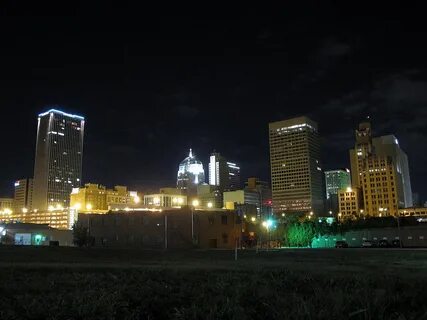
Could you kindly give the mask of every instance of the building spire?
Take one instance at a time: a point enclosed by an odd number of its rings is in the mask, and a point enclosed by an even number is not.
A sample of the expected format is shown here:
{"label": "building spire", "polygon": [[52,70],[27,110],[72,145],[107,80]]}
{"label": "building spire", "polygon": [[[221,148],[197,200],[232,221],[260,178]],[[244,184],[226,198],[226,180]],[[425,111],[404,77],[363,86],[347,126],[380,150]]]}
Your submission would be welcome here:
{"label": "building spire", "polygon": [[189,156],[191,159],[193,157],[192,150],[190,147]]}

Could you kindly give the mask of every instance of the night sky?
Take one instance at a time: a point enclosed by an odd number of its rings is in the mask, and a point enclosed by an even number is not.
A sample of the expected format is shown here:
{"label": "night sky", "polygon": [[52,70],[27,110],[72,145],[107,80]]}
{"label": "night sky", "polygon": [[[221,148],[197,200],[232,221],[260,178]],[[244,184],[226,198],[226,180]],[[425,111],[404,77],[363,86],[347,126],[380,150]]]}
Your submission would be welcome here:
{"label": "night sky", "polygon": [[175,184],[178,163],[187,156],[190,146],[204,163],[206,175],[209,154],[215,149],[230,160],[241,163],[243,179],[253,175],[269,181],[268,122],[306,114],[318,122],[323,144],[323,162],[326,170],[349,166],[348,149],[354,145],[353,133],[359,121],[370,115],[375,135],[395,134],[409,158],[413,190],[427,199],[427,128],[427,27],[420,8],[401,8],[397,7],[365,8],[332,7],[318,4],[275,8],[230,10],[199,8],[197,13],[184,9],[116,8],[104,3],[102,7],[78,6],[46,10],[38,7],[21,8],[4,5],[0,10],[0,105],[2,111],[0,173],[0,196],[12,195],[13,180],[33,175],[37,114],[56,104],[66,111],[83,115],[86,119],[83,171],[83,181],[108,185],[121,184],[142,190]]}

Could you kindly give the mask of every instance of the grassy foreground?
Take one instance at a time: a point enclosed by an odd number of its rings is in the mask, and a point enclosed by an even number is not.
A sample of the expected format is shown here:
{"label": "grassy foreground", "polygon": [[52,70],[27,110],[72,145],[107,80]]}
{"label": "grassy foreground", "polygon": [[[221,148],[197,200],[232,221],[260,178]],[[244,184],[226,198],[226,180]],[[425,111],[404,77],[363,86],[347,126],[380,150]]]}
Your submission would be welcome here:
{"label": "grassy foreground", "polygon": [[236,262],[231,251],[177,251],[171,252],[109,249],[46,248],[0,247],[0,319],[247,319],[418,319],[427,318],[427,305],[424,292],[427,285],[427,251],[397,250],[284,250],[276,252],[263,252],[257,255],[254,251],[242,252]]}

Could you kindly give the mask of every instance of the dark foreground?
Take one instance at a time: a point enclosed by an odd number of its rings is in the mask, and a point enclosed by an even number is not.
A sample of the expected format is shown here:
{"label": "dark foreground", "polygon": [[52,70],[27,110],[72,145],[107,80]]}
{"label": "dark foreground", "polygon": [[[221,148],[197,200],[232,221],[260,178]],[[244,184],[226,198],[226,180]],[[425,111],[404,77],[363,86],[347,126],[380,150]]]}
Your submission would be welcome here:
{"label": "dark foreground", "polygon": [[174,252],[106,249],[0,247],[0,319],[219,319],[427,319],[427,305],[425,292],[427,285],[427,250],[413,250],[346,249],[338,250],[286,250],[256,253],[252,251],[240,252],[238,262],[234,261],[234,253],[230,251],[172,251]]}

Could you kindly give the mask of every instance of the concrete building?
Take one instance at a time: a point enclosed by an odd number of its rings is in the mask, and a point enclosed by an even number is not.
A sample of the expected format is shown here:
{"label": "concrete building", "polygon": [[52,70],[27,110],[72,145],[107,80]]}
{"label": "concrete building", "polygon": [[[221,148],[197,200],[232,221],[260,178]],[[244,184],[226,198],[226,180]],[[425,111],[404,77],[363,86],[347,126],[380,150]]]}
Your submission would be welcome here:
{"label": "concrete building", "polygon": [[210,155],[209,170],[209,184],[215,186],[219,187],[220,190],[225,191],[235,190],[240,188],[240,166],[233,162],[229,162],[222,156],[218,153],[215,152]]}
{"label": "concrete building", "polygon": [[228,173],[229,183],[227,190],[237,190],[241,188],[240,171],[240,166],[234,162],[227,162]]}
{"label": "concrete building", "polygon": [[351,187],[351,178],[349,169],[340,169],[336,170],[324,171],[325,177],[326,195],[326,199],[329,199],[332,194],[337,195],[339,191]]}
{"label": "concrete building", "polygon": [[20,245],[27,246],[31,245],[40,246],[52,245],[59,246],[73,246],[73,238],[72,231],[68,230],[58,230],[45,224],[19,223],[9,223],[7,224],[0,224],[0,243],[6,245],[8,244],[13,245]]}
{"label": "concrete building", "polygon": [[8,212],[9,211],[13,211],[14,203],[14,199],[12,198],[0,198],[0,211],[4,211]]}
{"label": "concrete building", "polygon": [[272,215],[272,192],[268,182],[262,181],[255,177],[250,177],[245,184],[245,190],[254,192],[258,193],[259,197],[258,213],[258,217],[263,217]]}
{"label": "concrete building", "polygon": [[220,187],[212,185],[204,184],[202,184],[198,186],[197,193],[197,199],[201,208],[206,208],[213,209],[211,208],[221,209],[223,206],[223,194],[221,191]]}
{"label": "concrete building", "polygon": [[70,195],[72,189],[80,186],[82,174],[82,163],[83,147],[84,125],[85,122],[83,117],[66,113],[55,109],[51,109],[38,115],[38,121],[34,172],[33,208],[41,211],[46,210],[50,207],[60,206],[65,208],[69,207]]}
{"label": "concrete building", "polygon": [[277,214],[285,213],[292,214],[306,214],[312,211],[317,214],[323,210],[323,201],[324,197],[322,165],[320,159],[320,142],[316,123],[305,116],[276,122],[269,123],[270,158],[273,206],[274,212]]}
{"label": "concrete building", "polygon": [[116,208],[122,206],[123,208],[137,204],[141,201],[140,197],[136,191],[129,191],[126,186],[116,186],[112,189],[108,189],[104,186],[99,184],[87,183],[84,187],[78,188],[73,188],[70,197],[70,207],[74,208],[80,213],[105,213],[113,208]]}
{"label": "concrete building", "polygon": [[345,189],[341,189],[338,193],[339,207],[338,218],[339,220],[344,219],[354,219],[364,215],[364,211],[361,206],[362,202],[360,188],[354,187],[355,188],[348,187]]}
{"label": "concrete building", "polygon": [[94,237],[96,246],[119,247],[129,246],[145,248],[162,248],[173,249],[199,247],[204,248],[219,248],[230,249],[234,248],[243,228],[242,220],[236,218],[235,211],[221,210],[193,210],[186,207],[181,209],[167,209],[160,212],[142,211],[136,211],[130,212],[124,211],[112,212],[104,215],[94,214],[79,214],[78,224],[88,227],[90,236]]}
{"label": "concrete building", "polygon": [[392,135],[384,136],[376,138],[372,138],[371,126],[369,122],[360,123],[358,130],[356,130],[356,139],[355,148],[350,151],[350,156],[352,179],[353,186],[361,188],[363,200],[363,208],[366,215],[375,216],[386,216],[390,215],[397,216],[399,208],[405,208],[409,203],[412,207],[412,193],[410,185],[408,163],[406,154],[400,149],[397,139]]}
{"label": "concrete building", "polygon": [[76,221],[77,217],[77,211],[72,208],[61,208],[51,208],[45,211],[35,209],[31,211],[25,212],[21,210],[16,211],[9,214],[4,217],[3,221],[5,222],[12,223],[17,222],[21,223],[38,224],[45,224],[52,228],[64,230],[70,230],[73,226]]}
{"label": "concrete building", "polygon": [[181,190],[184,195],[191,196],[195,196],[197,193],[197,185],[205,183],[205,174],[203,165],[201,161],[193,154],[192,149],[190,149],[189,156],[184,159],[180,164],[178,169],[177,178],[177,188]]}
{"label": "concrete building", "polygon": [[182,194],[180,189],[170,188],[162,188],[158,194],[152,194],[144,195],[144,205],[146,206],[161,207],[166,208],[186,206],[187,204],[187,196]]}
{"label": "concrete building", "polygon": [[23,211],[31,211],[32,209],[33,182],[33,179],[29,178],[25,178],[27,179],[22,179],[15,181],[14,186],[14,203],[13,210],[16,211],[22,210]]}
{"label": "concrete building", "polygon": [[330,215],[336,216],[338,214],[339,208],[338,194],[340,190],[345,190],[351,186],[351,178],[349,169],[340,169],[336,170],[325,171],[325,176],[326,198],[326,211],[328,211]]}

